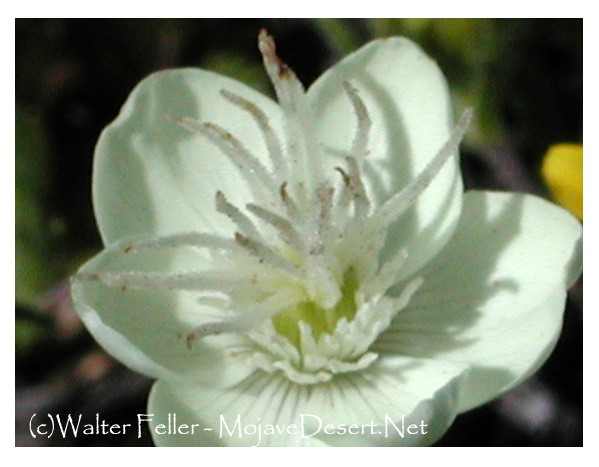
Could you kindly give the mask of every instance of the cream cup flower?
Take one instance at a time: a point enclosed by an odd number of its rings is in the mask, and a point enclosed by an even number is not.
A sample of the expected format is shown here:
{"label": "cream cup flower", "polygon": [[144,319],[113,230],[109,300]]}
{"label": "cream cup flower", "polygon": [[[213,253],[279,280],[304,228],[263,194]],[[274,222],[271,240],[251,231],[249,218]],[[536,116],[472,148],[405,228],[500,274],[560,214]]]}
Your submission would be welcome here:
{"label": "cream cup flower", "polygon": [[105,250],[82,267],[73,280],[72,293],[79,315],[102,347],[131,368],[157,379],[149,398],[150,429],[156,445],[430,445],[445,432],[457,414],[491,400],[524,380],[545,361],[559,336],[567,289],[581,271],[581,225],[568,212],[539,198],[523,194],[463,191],[457,148],[471,118],[468,112],[455,125],[446,81],[435,63],[410,41],[399,37],[372,42],[329,69],[306,92],[291,70],[278,59],[272,38],[262,31],[258,43],[279,104],[240,83],[205,70],[185,69],[153,73],[133,90],[117,119],[103,131],[95,152],[93,199]]}

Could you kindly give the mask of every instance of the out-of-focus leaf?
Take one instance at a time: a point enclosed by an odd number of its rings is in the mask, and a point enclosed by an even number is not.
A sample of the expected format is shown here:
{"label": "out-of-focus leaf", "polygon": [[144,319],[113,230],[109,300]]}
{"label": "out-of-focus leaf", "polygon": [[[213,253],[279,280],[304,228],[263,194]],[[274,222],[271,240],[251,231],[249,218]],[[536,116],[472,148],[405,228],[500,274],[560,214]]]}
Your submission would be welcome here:
{"label": "out-of-focus leaf", "polygon": [[241,54],[237,54],[233,52],[220,51],[218,52],[213,52],[204,57],[201,64],[202,67],[245,83],[260,92],[267,95],[272,95],[272,90],[266,74],[260,62],[256,60],[252,60]]}
{"label": "out-of-focus leaf", "polygon": [[50,231],[44,208],[49,186],[46,139],[40,121],[17,108],[16,115],[16,155],[15,164],[16,190],[15,194],[16,244],[16,299],[19,304],[34,305],[38,300],[42,292],[49,286],[56,276],[54,264],[50,260]]}
{"label": "out-of-focus leaf", "polygon": [[319,30],[323,34],[329,45],[340,58],[357,49],[370,39],[365,32],[360,30],[360,23],[354,19],[322,18],[316,18],[314,20]]}
{"label": "out-of-focus leaf", "polygon": [[16,348],[15,351],[17,356],[25,355],[33,349],[36,343],[42,339],[45,331],[44,324],[37,321],[20,319],[15,322],[15,344]]}

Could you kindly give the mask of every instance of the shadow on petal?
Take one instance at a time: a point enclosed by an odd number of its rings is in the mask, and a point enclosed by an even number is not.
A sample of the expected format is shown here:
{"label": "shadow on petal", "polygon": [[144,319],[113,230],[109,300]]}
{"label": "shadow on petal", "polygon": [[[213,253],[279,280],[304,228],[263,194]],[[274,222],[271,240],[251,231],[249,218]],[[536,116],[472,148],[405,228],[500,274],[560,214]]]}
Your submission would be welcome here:
{"label": "shadow on petal", "polygon": [[185,381],[206,380],[219,385],[219,378],[224,379],[228,369],[222,347],[215,346],[213,341],[203,340],[188,349],[186,335],[204,321],[218,320],[223,312],[197,304],[197,293],[158,287],[140,288],[118,285],[118,274],[134,271],[136,273],[197,269],[207,260],[195,250],[185,247],[137,252],[128,252],[128,247],[133,241],[129,239],[116,243],[82,267],[78,276],[99,274],[105,276],[113,274],[115,284],[107,285],[99,280],[80,279],[76,276],[73,282],[72,293],[78,312],[98,342],[111,354],[133,369],[153,377]]}
{"label": "shadow on petal", "polygon": [[[198,118],[200,110],[182,74],[171,74],[168,80],[162,80],[159,73],[149,78],[136,89],[116,120],[103,132],[96,149],[94,172],[94,203],[103,240],[106,244],[133,235],[156,233],[160,229],[159,208],[156,201],[171,202],[170,209],[178,209],[179,197],[173,196],[166,200],[159,199],[168,189],[178,191],[185,199],[181,183],[175,183],[177,167],[182,165],[177,163],[178,143],[193,136],[168,120],[168,116],[181,115]],[[162,188],[168,181],[172,182],[170,187]],[[158,85],[145,85],[154,80]],[[194,202],[187,202],[192,207]],[[169,88],[174,92],[167,92]]]}
{"label": "shadow on petal", "polygon": [[[395,319],[387,331],[381,335],[375,346],[375,350],[427,358],[444,356],[459,348],[469,348],[485,335],[471,334],[467,331],[475,328],[485,313],[484,307],[500,295],[508,302],[510,296],[516,296],[521,292],[518,278],[502,274],[498,267],[501,256],[519,234],[522,222],[522,197],[512,197],[498,212],[491,214],[483,196],[466,206],[455,236],[437,258],[420,273],[425,282],[411,302]],[[488,369],[486,378],[495,378],[500,385],[513,377],[506,370],[499,368],[495,371]]]}

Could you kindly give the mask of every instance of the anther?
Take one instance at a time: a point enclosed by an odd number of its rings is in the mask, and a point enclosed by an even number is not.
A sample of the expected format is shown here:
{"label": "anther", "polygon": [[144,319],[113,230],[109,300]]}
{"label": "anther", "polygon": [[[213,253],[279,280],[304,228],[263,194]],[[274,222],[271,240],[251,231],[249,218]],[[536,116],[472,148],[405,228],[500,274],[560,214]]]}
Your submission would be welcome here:
{"label": "anther", "polygon": [[360,97],[358,91],[348,82],[344,82],[343,85],[349,97],[357,117],[358,123],[355,134],[351,154],[353,157],[358,158],[366,156],[371,125],[371,120],[366,106]]}
{"label": "anther", "polygon": [[334,169],[341,174],[344,183],[347,187],[351,186],[351,179],[349,175],[340,167],[335,167]]}
{"label": "anther", "polygon": [[294,221],[301,217],[297,205],[292,197],[287,190],[287,184],[288,186],[287,180],[280,185],[279,194],[285,208],[290,219]]}
{"label": "anther", "polygon": [[199,339],[209,336],[213,336],[223,334],[221,333],[239,332],[240,330],[237,326],[231,323],[223,322],[213,322],[211,323],[206,323],[202,325],[197,327],[193,332],[189,333],[186,337],[186,341],[187,347],[191,350],[194,342]]}
{"label": "anther", "polygon": [[384,203],[373,215],[371,219],[375,223],[383,222],[385,224],[391,222],[403,213],[414,204],[420,194],[428,187],[444,166],[447,161],[455,154],[463,137],[471,122],[473,113],[471,109],[467,109],[463,114],[450,137],[437,154],[427,165],[423,171],[408,185],[402,190]]}
{"label": "anther", "polygon": [[254,204],[250,203],[245,207],[256,216],[276,228],[279,232],[283,240],[296,248],[301,248],[302,244],[298,233],[290,221],[279,215],[273,212]]}
{"label": "anther", "polygon": [[208,248],[228,250],[235,249],[236,245],[232,240],[211,234],[196,232],[185,232],[139,241],[128,246],[125,250],[126,253],[136,252],[166,247],[173,247],[186,246],[202,248]]}
{"label": "anther", "polygon": [[258,240],[245,236],[237,231],[235,234],[235,241],[241,246],[247,250],[250,254],[259,259],[261,263],[264,262],[274,267],[295,277],[298,277],[298,272],[296,266],[288,260],[276,253],[270,248]]}
{"label": "anther", "polygon": [[94,274],[80,273],[73,277],[75,281],[99,282],[111,287],[121,287],[146,290],[151,289],[185,290],[194,291],[221,291],[227,293],[245,280],[241,276],[233,274],[226,277],[223,273],[207,272],[184,272],[169,274],[164,273],[129,271],[123,272],[107,272]]}
{"label": "anther", "polygon": [[281,143],[273,129],[269,123],[267,115],[254,103],[238,95],[223,89],[220,94],[230,102],[239,107],[250,114],[258,125],[263,134],[264,138],[274,169],[278,169],[284,167],[283,160],[283,152]]}
{"label": "anther", "polygon": [[241,211],[236,207],[228,202],[223,192],[217,191],[215,198],[216,200],[216,207],[217,211],[229,217],[238,227],[243,232],[250,236],[258,237],[259,234],[253,222]]}
{"label": "anther", "polygon": [[262,54],[264,65],[274,87],[280,104],[286,109],[292,112],[296,112],[303,102],[304,92],[303,86],[289,67],[280,60],[276,53],[276,48],[274,40],[263,28],[259,33],[258,44],[259,49]]}
{"label": "anther", "polygon": [[218,125],[210,122],[206,123],[201,123],[189,118],[177,118],[175,121],[190,132],[204,136],[222,151],[231,161],[235,165],[239,168],[240,172],[246,179],[251,189],[260,197],[259,191],[262,187],[266,187],[269,191],[268,196],[277,192],[276,185],[272,177],[262,163],[247,150],[240,141],[229,132]]}

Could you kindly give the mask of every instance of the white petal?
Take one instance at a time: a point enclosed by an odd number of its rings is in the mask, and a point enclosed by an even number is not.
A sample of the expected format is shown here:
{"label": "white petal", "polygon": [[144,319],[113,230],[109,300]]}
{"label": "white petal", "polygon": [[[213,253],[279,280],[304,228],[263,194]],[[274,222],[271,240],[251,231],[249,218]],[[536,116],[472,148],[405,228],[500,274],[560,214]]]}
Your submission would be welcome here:
{"label": "white petal", "polygon": [[95,339],[111,354],[132,369],[152,377],[176,380],[211,382],[215,384],[229,383],[245,376],[243,365],[235,365],[236,359],[228,356],[227,350],[236,343],[233,336],[226,335],[198,340],[190,349],[185,338],[198,326],[206,322],[222,319],[222,312],[199,304],[196,293],[157,288],[147,289],[136,289],[117,285],[109,286],[98,280],[90,280],[93,275],[116,274],[129,271],[141,272],[146,271],[191,270],[199,268],[207,261],[201,254],[189,248],[165,248],[139,252],[125,252],[132,240],[126,240],[114,244],[84,265],[73,279],[71,291],[75,309]]}
{"label": "white petal", "polygon": [[[415,44],[404,38],[390,38],[373,42],[347,57],[327,71],[309,88],[308,95],[315,112],[314,135],[329,154],[343,154],[350,151],[357,123],[357,119],[343,85],[346,81],[356,88],[372,119],[369,151],[365,173],[368,190],[380,204],[399,191],[421,172],[451,136],[453,125],[452,108],[447,84],[437,65]],[[406,275],[415,270],[439,251],[451,235],[459,218],[462,193],[462,185],[457,154],[446,165],[411,210],[403,216],[391,235],[391,251],[406,246],[409,254],[405,269]],[[329,163],[339,165],[339,159],[333,158]]]}
{"label": "white petal", "polygon": [[424,284],[412,298],[409,305],[396,317],[391,326],[380,338],[375,349],[405,355],[471,363],[472,368],[460,410],[466,410],[481,404],[512,388],[537,369],[549,355],[560,333],[567,289],[580,274],[582,253],[582,231],[580,223],[565,210],[539,198],[528,195],[484,192],[470,192],[465,195],[462,220],[454,237],[443,252],[422,273]]}
{"label": "white petal", "polygon": [[[430,445],[443,434],[454,419],[464,377],[464,365],[398,357],[380,360],[369,369],[337,377],[330,382],[316,385],[298,385],[279,375],[258,371],[239,384],[226,390],[192,386],[184,386],[157,382],[150,395],[149,411],[156,416],[151,425],[166,424],[169,414],[176,413],[178,423],[197,424],[201,431],[194,436],[184,435],[152,435],[156,445],[294,446],[359,445]],[[270,426],[274,428],[274,433],[266,433]]]}
{"label": "white petal", "polygon": [[117,119],[104,130],[96,147],[93,186],[93,199],[101,235],[106,244],[127,236],[152,233],[161,235],[183,231],[217,231],[229,224],[226,217],[215,212],[215,193],[220,190],[234,203],[250,201],[247,188],[236,167],[207,138],[193,134],[173,120],[179,118],[197,119],[199,123],[212,122],[227,130],[235,137],[257,158],[268,161],[268,154],[263,137],[256,122],[249,115],[220,94],[221,90],[230,91],[245,98],[260,107],[270,118],[270,124],[280,133],[280,110],[273,101],[234,80],[204,70],[182,69],[155,73],[144,80],[133,90]]}

